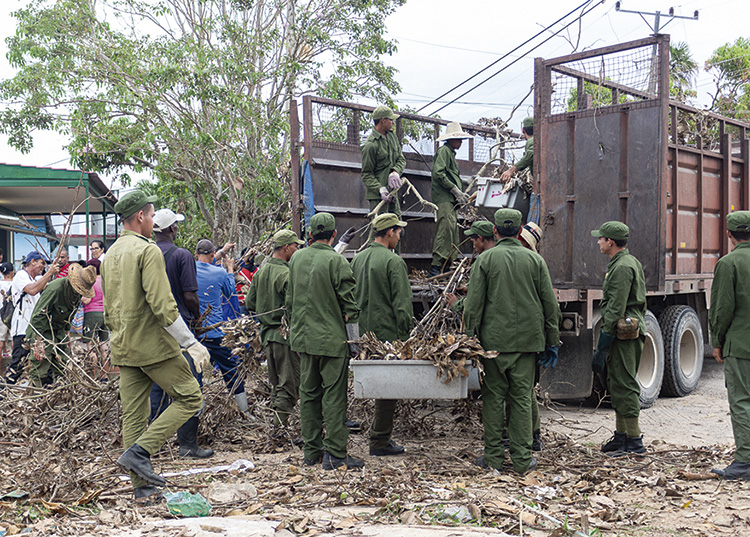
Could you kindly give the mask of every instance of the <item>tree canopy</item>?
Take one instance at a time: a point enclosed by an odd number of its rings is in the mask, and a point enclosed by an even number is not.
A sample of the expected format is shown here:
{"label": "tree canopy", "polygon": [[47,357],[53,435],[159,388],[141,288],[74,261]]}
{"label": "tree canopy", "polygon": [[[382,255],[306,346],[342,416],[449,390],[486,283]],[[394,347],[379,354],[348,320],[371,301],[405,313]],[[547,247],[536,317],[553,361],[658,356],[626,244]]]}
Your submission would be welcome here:
{"label": "tree canopy", "polygon": [[35,130],[55,130],[70,136],[69,150],[73,164],[85,170],[115,173],[127,184],[132,172],[150,171],[173,200],[192,195],[215,239],[255,236],[261,231],[276,226],[287,212],[289,169],[288,108],[292,99],[305,91],[343,100],[360,94],[391,104],[390,95],[399,90],[394,70],[381,59],[395,51],[395,43],[383,38],[385,18],[406,0],[35,0],[14,14],[18,21],[16,33],[7,39],[9,63],[19,71],[14,77],[0,82],[0,97],[7,104],[0,114],[0,128],[14,148],[29,151]]}

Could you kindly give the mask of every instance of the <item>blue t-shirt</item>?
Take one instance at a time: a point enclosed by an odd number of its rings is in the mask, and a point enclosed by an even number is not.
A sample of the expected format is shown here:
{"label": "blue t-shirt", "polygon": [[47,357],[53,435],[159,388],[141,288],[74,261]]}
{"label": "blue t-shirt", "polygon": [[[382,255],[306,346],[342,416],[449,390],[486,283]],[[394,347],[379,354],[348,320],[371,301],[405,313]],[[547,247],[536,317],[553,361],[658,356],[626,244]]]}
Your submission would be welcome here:
{"label": "blue t-shirt", "polygon": [[[224,317],[222,305],[222,296],[228,298],[232,296],[235,288],[235,280],[233,274],[228,274],[223,268],[199,261],[195,262],[198,286],[198,295],[200,306],[201,314],[203,314],[208,305],[212,305],[212,310],[208,317],[204,320],[203,326],[208,326],[223,321]],[[220,329],[213,329],[205,334],[204,337],[211,338],[218,338],[224,335]]]}

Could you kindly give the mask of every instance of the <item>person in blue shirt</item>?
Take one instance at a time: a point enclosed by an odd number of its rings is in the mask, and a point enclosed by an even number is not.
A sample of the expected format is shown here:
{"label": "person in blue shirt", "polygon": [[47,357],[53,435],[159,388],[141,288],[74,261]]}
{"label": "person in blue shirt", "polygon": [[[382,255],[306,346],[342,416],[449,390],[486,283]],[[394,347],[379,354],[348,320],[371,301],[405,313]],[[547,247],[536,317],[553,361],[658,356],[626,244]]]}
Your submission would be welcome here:
{"label": "person in blue shirt", "polygon": [[[196,271],[198,286],[198,293],[201,315],[211,306],[211,311],[205,318],[202,327],[208,327],[225,321],[222,305],[222,298],[229,299],[235,292],[234,265],[234,260],[232,256],[225,256],[225,262],[226,270],[213,264],[216,249],[213,243],[207,239],[201,239],[196,246]],[[199,340],[209,351],[212,363],[220,370],[228,390],[233,394],[240,411],[250,418],[249,407],[244,385],[238,374],[238,363],[236,357],[232,355],[230,349],[222,345],[223,331],[217,327],[205,333]]]}

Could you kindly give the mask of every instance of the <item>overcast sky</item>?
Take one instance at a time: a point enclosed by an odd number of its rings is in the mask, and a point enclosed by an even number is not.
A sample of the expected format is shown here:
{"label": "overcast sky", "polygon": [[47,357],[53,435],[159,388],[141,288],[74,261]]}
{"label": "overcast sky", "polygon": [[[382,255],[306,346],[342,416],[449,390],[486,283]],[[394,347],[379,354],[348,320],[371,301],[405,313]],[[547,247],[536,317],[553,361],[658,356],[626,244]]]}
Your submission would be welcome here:
{"label": "overcast sky", "polygon": [[[505,54],[580,4],[584,0],[527,0],[514,2],[507,0],[410,0],[388,19],[388,34],[399,41],[398,52],[386,61],[398,69],[402,92],[396,99],[400,106],[420,107]],[[716,48],[741,36],[750,37],[750,0],[685,0],[678,4],[660,0],[623,0],[622,9],[667,13],[672,6],[676,14],[692,17],[694,11],[699,10],[699,20],[673,20],[664,29],[673,42],[686,41],[700,67]],[[511,108],[522,99],[533,82],[533,57],[549,58],[571,53],[571,43],[557,36],[533,52],[527,52],[547,36],[541,36],[485,73],[490,74],[523,55],[516,64],[440,113],[443,118],[471,122],[483,117],[508,117]],[[652,32],[641,16],[615,11],[615,1],[607,0],[582,19],[579,51],[646,37]],[[14,151],[0,137],[0,162],[42,166],[69,167],[67,154],[62,147],[67,141],[57,135],[46,134],[37,136],[36,148],[27,156]],[[3,77],[13,76],[5,58],[5,38],[16,30],[10,12],[25,4],[27,0],[2,0],[0,7],[0,34],[2,38],[0,68]],[[698,100],[705,104],[712,85],[711,77],[701,70],[697,85]],[[510,124],[518,129],[522,118],[533,113],[530,96]],[[573,41],[578,39],[578,25],[574,25],[567,36]],[[422,113],[431,114],[440,105],[431,105]],[[649,24],[654,24],[654,16],[645,16]],[[445,98],[449,100],[463,92],[458,91]],[[662,18],[662,27],[670,19]]]}

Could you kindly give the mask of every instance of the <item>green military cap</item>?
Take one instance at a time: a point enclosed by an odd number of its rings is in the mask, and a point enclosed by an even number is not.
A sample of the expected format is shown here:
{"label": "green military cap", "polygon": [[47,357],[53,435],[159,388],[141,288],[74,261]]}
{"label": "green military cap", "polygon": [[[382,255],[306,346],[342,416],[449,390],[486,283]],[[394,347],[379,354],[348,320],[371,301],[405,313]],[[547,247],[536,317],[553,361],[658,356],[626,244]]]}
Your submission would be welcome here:
{"label": "green military cap", "polygon": [[407,223],[399,219],[398,216],[392,213],[384,213],[379,215],[374,219],[373,223],[373,227],[376,232],[382,231],[391,228],[395,226],[405,227]]}
{"label": "green military cap", "polygon": [[529,127],[533,127],[533,117],[528,117],[523,120],[522,125],[525,128]]}
{"label": "green military cap", "polygon": [[274,248],[279,248],[285,246],[289,244],[294,244],[303,245],[304,241],[300,240],[295,232],[291,230],[284,229],[277,232],[273,235],[272,240]]}
{"label": "green military cap", "polygon": [[392,109],[387,106],[381,105],[376,108],[373,112],[373,120],[377,120],[387,118],[395,121],[399,116],[398,114],[394,113]]}
{"label": "green military cap", "polygon": [[325,212],[319,212],[310,218],[310,233],[312,237],[314,237],[321,233],[334,230],[335,228],[335,219],[332,214]]}
{"label": "green military cap", "polygon": [[601,227],[597,230],[592,230],[590,234],[594,237],[603,237],[615,240],[627,240],[629,237],[629,229],[627,225],[618,221],[608,221],[601,225]]}
{"label": "green military cap", "polygon": [[476,235],[478,236],[490,238],[494,237],[494,231],[493,224],[486,220],[480,220],[472,223],[470,229],[464,231],[464,235],[471,236]]}
{"label": "green military cap", "polygon": [[727,215],[726,219],[727,221],[727,230],[732,231],[743,232],[750,231],[750,211],[736,211]]}
{"label": "green military cap", "polygon": [[135,190],[123,196],[115,205],[114,208],[116,213],[121,215],[121,219],[126,219],[137,212],[146,205],[150,203],[154,203],[157,199],[157,196],[148,196],[141,190]]}
{"label": "green military cap", "polygon": [[521,226],[522,215],[520,211],[508,208],[502,208],[495,211],[494,218],[496,227],[501,228],[512,228]]}

